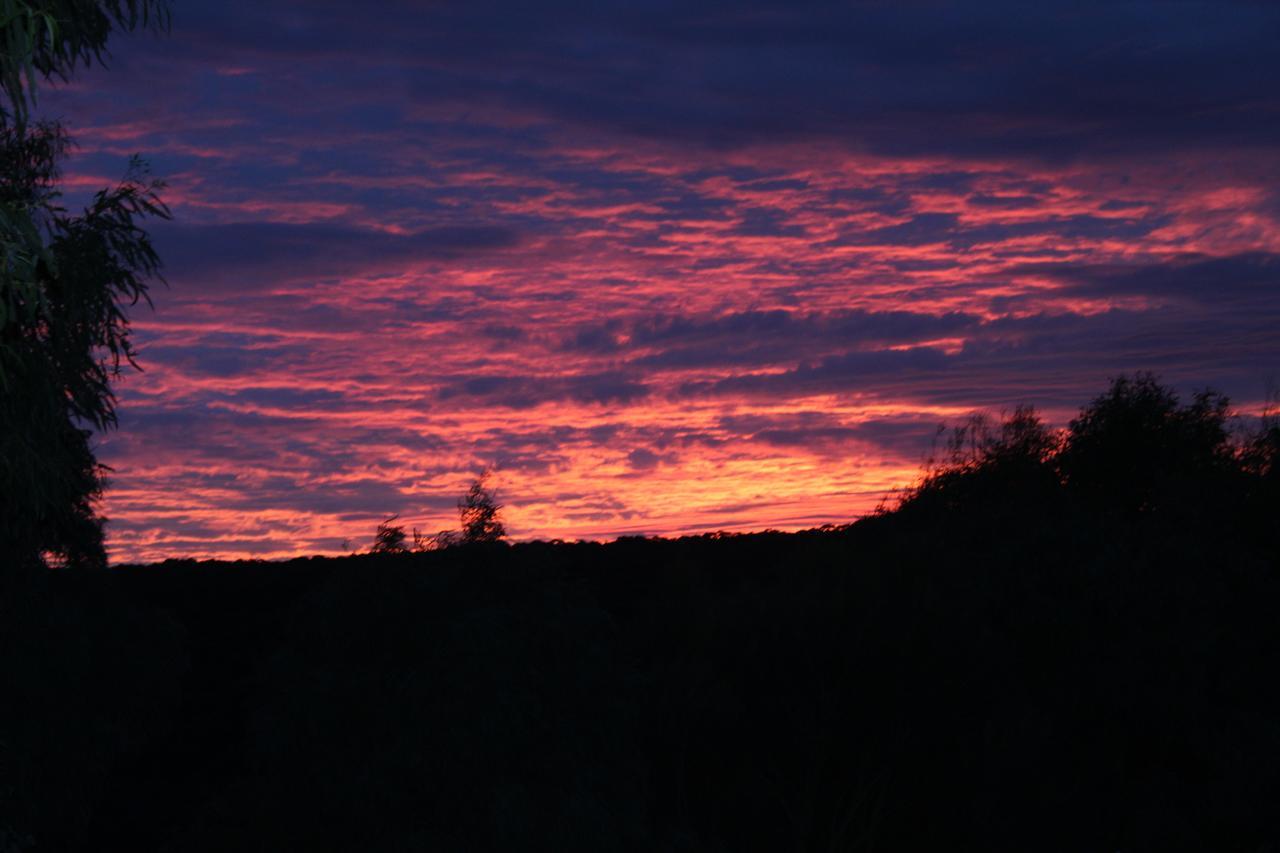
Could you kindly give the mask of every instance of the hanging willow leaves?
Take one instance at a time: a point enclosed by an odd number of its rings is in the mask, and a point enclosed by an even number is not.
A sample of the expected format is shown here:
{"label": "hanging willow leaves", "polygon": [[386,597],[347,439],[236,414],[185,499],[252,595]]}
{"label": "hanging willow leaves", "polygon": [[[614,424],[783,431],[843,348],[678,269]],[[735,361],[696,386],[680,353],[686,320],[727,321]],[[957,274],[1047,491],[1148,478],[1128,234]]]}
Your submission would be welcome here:
{"label": "hanging willow leaves", "polygon": [[160,260],[142,223],[149,218],[170,216],[157,193],[164,185],[149,178],[143,161],[132,159],[122,183],[98,192],[77,216],[63,209],[58,189],[59,169],[71,143],[60,123],[32,120],[38,82],[69,79],[77,67],[103,63],[108,57],[107,44],[112,32],[137,29],[168,30],[170,9],[164,0],[0,0],[0,254],[0,549],[13,565],[103,563],[102,522],[94,510],[105,480],[90,445],[91,430],[106,430],[117,423],[112,383],[124,365],[135,365],[127,308],[149,300],[147,283],[159,277]]}
{"label": "hanging willow leaves", "polygon": [[24,124],[35,101],[38,81],[42,79],[68,79],[77,65],[102,64],[106,58],[109,35],[116,30],[150,29],[167,32],[170,22],[169,4],[163,0],[0,0],[0,43],[4,46],[0,59],[0,86],[9,103],[11,123]]}

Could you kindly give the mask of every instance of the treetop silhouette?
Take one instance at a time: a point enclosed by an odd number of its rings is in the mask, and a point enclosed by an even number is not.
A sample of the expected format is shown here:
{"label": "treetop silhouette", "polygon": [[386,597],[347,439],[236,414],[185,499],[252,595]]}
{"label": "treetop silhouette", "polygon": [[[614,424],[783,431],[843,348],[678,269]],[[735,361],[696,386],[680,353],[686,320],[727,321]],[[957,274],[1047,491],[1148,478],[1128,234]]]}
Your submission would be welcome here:
{"label": "treetop silhouette", "polygon": [[952,430],[942,460],[930,460],[921,481],[902,496],[898,508],[913,511],[962,508],[970,512],[990,512],[1000,505],[1026,512],[1082,511],[1131,520],[1156,516],[1177,518],[1230,516],[1264,500],[1265,483],[1277,479],[1277,460],[1280,456],[1280,425],[1265,417],[1261,429],[1237,441],[1229,429],[1233,416],[1228,398],[1212,390],[1199,391],[1184,405],[1174,390],[1161,384],[1152,373],[1116,377],[1107,391],[1085,406],[1063,431],[1049,431],[1031,407],[1020,407],[996,429],[985,416],[976,416]]}
{"label": "treetop silhouette", "polygon": [[473,481],[467,492],[457,503],[461,526],[461,535],[463,543],[482,543],[499,541],[506,536],[505,526],[499,517],[502,506],[498,501],[496,493],[489,485],[491,471],[487,470]]}
{"label": "treetop silhouette", "polygon": [[[508,534],[501,518],[502,505],[498,500],[496,492],[489,484],[491,470],[486,470],[473,480],[467,492],[458,499],[457,506],[460,524],[458,530],[443,530],[433,534],[423,534],[415,528],[413,532],[413,550],[421,552],[439,550],[465,545],[501,542]],[[405,551],[405,536],[403,527],[390,524],[399,517],[394,515],[378,526],[373,553],[391,553]]]}
{"label": "treetop silhouette", "polygon": [[155,0],[3,0],[0,11],[0,86],[5,96],[0,108],[0,395],[0,545],[18,566],[35,566],[47,561],[75,566],[105,563],[101,521],[94,509],[105,482],[89,442],[90,429],[105,430],[117,424],[112,384],[124,365],[135,366],[126,307],[148,299],[148,282],[159,278],[160,260],[141,222],[171,216],[158,195],[164,184],[150,179],[143,161],[133,158],[120,184],[99,191],[80,215],[70,215],[61,205],[57,182],[71,140],[58,122],[28,122],[37,79],[67,79],[78,65],[104,61],[110,33],[140,27],[167,29],[169,4]]}
{"label": "treetop silhouette", "polygon": [[370,553],[400,553],[406,550],[404,545],[406,536],[403,526],[392,524],[399,516],[395,514],[386,519],[378,525],[375,536],[375,541]]}

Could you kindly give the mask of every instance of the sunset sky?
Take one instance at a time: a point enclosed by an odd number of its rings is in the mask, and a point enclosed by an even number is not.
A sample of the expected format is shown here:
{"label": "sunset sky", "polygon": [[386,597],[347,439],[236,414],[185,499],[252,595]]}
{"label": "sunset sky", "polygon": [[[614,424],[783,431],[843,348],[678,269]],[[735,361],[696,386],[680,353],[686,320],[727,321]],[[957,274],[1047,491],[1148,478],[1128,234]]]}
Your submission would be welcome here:
{"label": "sunset sky", "polygon": [[914,477],[940,423],[1031,402],[1059,426],[1118,373],[1150,368],[1185,393],[1208,384],[1257,410],[1280,375],[1280,10],[1276,2],[513,2],[178,1],[169,37],[114,37],[111,65],[40,93],[42,112],[65,120],[80,146],[65,173],[70,201],[121,176],[129,155],[140,152],[166,181],[174,222],[153,227],[170,286],[154,288],[155,309],[132,312],[143,371],[120,382],[120,429],[100,439],[100,459],[115,469],[103,508],[113,560],[296,555],[368,548],[377,521],[393,513],[426,532],[456,525],[455,501],[478,471],[492,465],[514,538],[575,538],[812,526],[852,520]]}

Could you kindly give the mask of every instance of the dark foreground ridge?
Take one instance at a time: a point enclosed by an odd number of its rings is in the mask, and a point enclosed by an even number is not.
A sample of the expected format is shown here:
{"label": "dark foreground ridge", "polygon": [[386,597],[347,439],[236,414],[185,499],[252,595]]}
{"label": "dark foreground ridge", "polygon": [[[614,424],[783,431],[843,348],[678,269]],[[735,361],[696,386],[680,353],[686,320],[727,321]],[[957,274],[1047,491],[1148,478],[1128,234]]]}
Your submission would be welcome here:
{"label": "dark foreground ridge", "polygon": [[95,572],[44,571],[0,604],[4,701],[0,703],[0,850],[823,850],[1277,850],[1280,788],[1280,586],[1275,457],[1262,436],[1246,448],[1200,428],[1222,422],[1208,398],[1138,423],[1139,386],[1099,399],[1062,440],[1021,411],[997,430],[971,424],[901,508],[837,530],[583,544],[494,545],[277,563],[168,563]]}

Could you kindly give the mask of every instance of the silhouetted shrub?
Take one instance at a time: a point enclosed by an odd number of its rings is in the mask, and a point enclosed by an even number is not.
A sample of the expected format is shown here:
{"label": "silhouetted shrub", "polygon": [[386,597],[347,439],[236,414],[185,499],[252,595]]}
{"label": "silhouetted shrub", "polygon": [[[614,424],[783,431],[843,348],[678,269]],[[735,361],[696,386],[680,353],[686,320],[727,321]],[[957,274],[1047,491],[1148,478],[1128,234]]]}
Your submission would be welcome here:
{"label": "silhouetted shrub", "polygon": [[1255,432],[1246,438],[1241,454],[1241,463],[1247,472],[1260,480],[1271,483],[1280,483],[1280,411],[1269,408],[1264,412],[1259,425]]}
{"label": "silhouetted shrub", "polygon": [[1079,496],[1118,513],[1131,515],[1151,512],[1172,503],[1190,501],[1198,505],[1221,490],[1223,478],[1235,463],[1227,429],[1229,403],[1226,397],[1211,391],[1197,393],[1190,404],[1181,406],[1176,393],[1161,384],[1150,374],[1116,378],[1108,392],[1092,401],[1069,426],[1066,442],[1057,463],[1066,486]]}
{"label": "silhouetted shrub", "polygon": [[413,534],[414,550],[418,552],[427,552],[447,549],[461,544],[462,538],[459,531],[447,530],[441,530],[434,534],[421,534],[415,527]]}
{"label": "silhouetted shrub", "polygon": [[498,502],[496,492],[487,484],[491,473],[486,470],[472,483],[467,493],[459,500],[458,507],[461,526],[461,534],[463,543],[477,543],[496,542],[506,537],[505,526],[498,516],[503,506]]}
{"label": "silhouetted shrub", "polygon": [[405,551],[406,534],[403,526],[391,524],[397,519],[399,515],[393,515],[379,524],[376,531],[374,544],[371,549],[371,553],[400,553]]}
{"label": "silhouetted shrub", "polygon": [[1243,442],[1233,441],[1228,428],[1233,417],[1226,397],[1213,391],[1200,391],[1184,406],[1174,391],[1149,374],[1115,378],[1108,391],[1081,409],[1064,431],[1049,431],[1031,407],[1020,407],[996,429],[980,414],[951,431],[942,458],[931,458],[919,483],[902,496],[897,509],[914,512],[956,508],[981,517],[980,523],[999,523],[1011,514],[1061,512],[1100,514],[1119,520],[1157,519],[1172,523],[1239,523],[1243,511],[1255,512],[1276,492],[1265,484],[1275,477],[1280,427],[1266,418],[1262,429]]}
{"label": "silhouetted shrub", "polygon": [[995,429],[984,415],[976,415],[950,431],[944,457],[931,456],[920,482],[903,496],[898,508],[980,506],[987,507],[994,501],[1042,499],[1058,485],[1052,463],[1061,439],[1046,427],[1032,407],[1020,406]]}
{"label": "silhouetted shrub", "polygon": [[456,531],[444,530],[432,535],[422,535],[415,528],[413,532],[414,550],[421,552],[442,550],[460,545],[498,542],[506,537],[506,529],[500,518],[501,505],[497,499],[496,493],[488,484],[490,472],[485,471],[473,481],[467,492],[458,501],[457,505],[461,528]]}
{"label": "silhouetted shrub", "polygon": [[1244,441],[1240,454],[1240,464],[1247,478],[1245,501],[1246,526],[1274,549],[1280,553],[1280,525],[1274,521],[1280,516],[1280,412],[1270,408],[1264,415],[1257,429]]}

